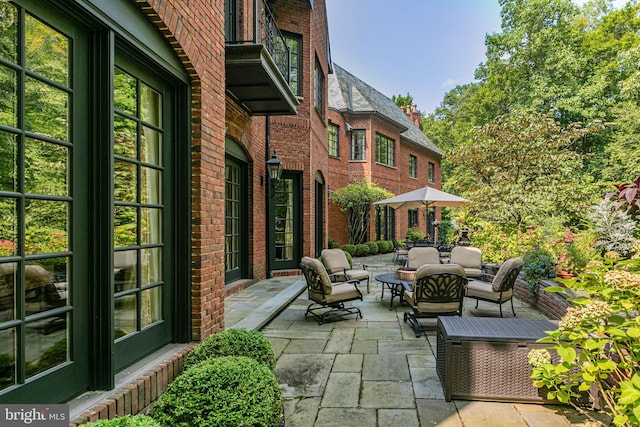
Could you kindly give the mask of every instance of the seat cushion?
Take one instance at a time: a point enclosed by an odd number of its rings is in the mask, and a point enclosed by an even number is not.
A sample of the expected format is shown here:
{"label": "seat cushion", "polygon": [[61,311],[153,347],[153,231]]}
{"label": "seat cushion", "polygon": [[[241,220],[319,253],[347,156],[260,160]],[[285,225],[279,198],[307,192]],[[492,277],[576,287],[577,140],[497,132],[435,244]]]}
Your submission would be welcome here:
{"label": "seat cushion", "polygon": [[361,294],[354,283],[341,283],[335,285],[331,287],[331,293],[325,296],[326,302],[329,303],[361,298]]}
{"label": "seat cushion", "polygon": [[464,268],[464,270],[466,277],[479,278],[482,276],[482,270],[478,268]]}
{"label": "seat cushion", "polygon": [[346,271],[347,275],[350,280],[360,280],[358,281],[369,279],[369,272],[366,270],[361,270],[355,269],[353,270],[348,270]]}
{"label": "seat cushion", "polygon": [[405,290],[404,293],[404,298],[411,307],[415,310],[422,314],[432,314],[437,315],[437,314],[457,312],[460,308],[460,304],[458,302],[438,303],[434,303],[422,302],[416,303],[413,299],[413,292]]}
{"label": "seat cushion", "polygon": [[504,281],[509,271],[515,266],[523,264],[523,258],[512,258],[507,260],[502,264],[492,282],[494,291],[499,291],[500,287]]}
{"label": "seat cushion", "polygon": [[[469,280],[467,284],[467,291],[466,296],[471,297],[475,297],[493,301],[498,302],[500,299],[500,292],[494,292],[492,285],[493,284],[477,280]],[[512,295],[514,291],[510,290],[502,293],[502,300],[508,300]]]}

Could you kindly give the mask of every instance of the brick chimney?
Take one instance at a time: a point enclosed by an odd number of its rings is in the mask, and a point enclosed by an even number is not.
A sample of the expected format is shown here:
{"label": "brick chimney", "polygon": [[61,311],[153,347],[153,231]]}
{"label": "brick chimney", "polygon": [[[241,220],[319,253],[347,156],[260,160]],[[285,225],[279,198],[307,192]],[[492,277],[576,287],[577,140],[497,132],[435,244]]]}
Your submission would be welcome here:
{"label": "brick chimney", "polygon": [[421,114],[417,109],[417,105],[413,104],[415,105],[411,106],[400,107],[407,116],[414,124],[417,127],[421,130],[423,130],[421,122]]}

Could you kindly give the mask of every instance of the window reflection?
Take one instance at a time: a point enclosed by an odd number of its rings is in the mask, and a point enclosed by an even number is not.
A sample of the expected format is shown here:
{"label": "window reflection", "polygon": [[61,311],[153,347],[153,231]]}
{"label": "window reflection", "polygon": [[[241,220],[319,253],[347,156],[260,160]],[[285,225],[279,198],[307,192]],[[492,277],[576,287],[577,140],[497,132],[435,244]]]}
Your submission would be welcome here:
{"label": "window reflection", "polygon": [[68,194],[68,163],[69,149],[66,147],[50,143],[27,138],[25,142],[25,189],[27,193],[60,196],[64,196]]}
{"label": "window reflection", "polygon": [[137,244],[137,207],[118,206],[115,208],[114,223],[114,246],[117,248],[122,247],[133,246]]}
{"label": "window reflection", "polygon": [[114,155],[125,157],[132,159],[137,159],[136,146],[136,122],[118,115],[114,116]]}
{"label": "window reflection", "polygon": [[69,42],[67,37],[27,14],[25,21],[26,29],[26,36],[25,63],[27,68],[51,80],[64,85],[68,85],[69,81]]}
{"label": "window reflection", "polygon": [[127,251],[120,251],[114,252],[114,292],[120,292],[132,289],[136,287],[137,257],[137,250],[129,250]]}
{"label": "window reflection", "polygon": [[[5,66],[0,66],[0,88],[2,88],[2,96],[0,96],[0,124],[12,127],[16,127],[17,123],[17,75],[15,71]],[[0,39],[0,45],[3,43]],[[0,3],[0,7],[2,7],[2,3]]]}
{"label": "window reflection", "polygon": [[154,208],[141,208],[141,227],[140,234],[141,244],[157,244],[162,243],[162,230],[161,226],[162,222],[162,210]]}
{"label": "window reflection", "polygon": [[141,119],[146,122],[157,127],[162,127],[161,114],[161,95],[157,92],[142,82],[140,86],[141,91],[140,96]]}
{"label": "window reflection", "polygon": [[43,200],[34,200],[26,201],[25,214],[25,254],[39,254],[65,252],[68,250],[68,227],[69,207],[67,202]]}
{"label": "window reflection", "polygon": [[162,288],[158,286],[144,291],[141,294],[141,328],[146,327],[162,319],[161,307],[162,297]]}
{"label": "window reflection", "polygon": [[69,95],[63,91],[33,78],[27,77],[25,80],[25,130],[37,133],[61,140],[68,140],[69,106]]}
{"label": "window reflection", "polygon": [[[0,331],[0,390],[14,385],[16,381],[16,371],[15,352],[16,348],[15,337],[15,329],[10,329],[6,330]],[[0,8],[2,5],[0,2]]]}
{"label": "window reflection", "polygon": [[162,156],[161,143],[162,133],[145,126],[144,125],[140,140],[141,148],[141,161],[158,166],[162,166]]}
{"label": "window reflection", "polygon": [[17,201],[13,198],[4,197],[0,197],[0,258],[3,257],[13,256],[17,254],[18,243],[18,226],[16,205]]}
{"label": "window reflection", "polygon": [[141,273],[141,285],[144,286],[160,282],[162,275],[162,248],[158,247],[156,248],[143,249],[141,252],[141,260],[142,264]]}
{"label": "window reflection", "polygon": [[18,40],[17,23],[17,9],[12,5],[7,2],[0,2],[0,57],[15,63],[17,60],[17,44]]}
{"label": "window reflection", "polygon": [[115,109],[126,113],[135,116],[137,111],[136,106],[137,95],[136,84],[136,79],[118,68],[114,68],[114,103]]}
{"label": "window reflection", "polygon": [[114,313],[114,331],[116,340],[137,330],[136,311],[136,293],[115,298],[114,305],[115,310]]}
{"label": "window reflection", "polygon": [[62,330],[49,334],[43,334],[41,323],[49,320],[44,318],[42,321],[29,323],[27,327],[25,351],[26,349],[26,376],[30,377],[66,362],[69,360],[69,354],[66,336],[67,336],[66,328]]}
{"label": "window reflection", "polygon": [[115,160],[114,163],[114,196],[116,201],[125,202],[136,202],[137,199],[136,194],[137,183],[136,174],[136,165],[125,161]]}

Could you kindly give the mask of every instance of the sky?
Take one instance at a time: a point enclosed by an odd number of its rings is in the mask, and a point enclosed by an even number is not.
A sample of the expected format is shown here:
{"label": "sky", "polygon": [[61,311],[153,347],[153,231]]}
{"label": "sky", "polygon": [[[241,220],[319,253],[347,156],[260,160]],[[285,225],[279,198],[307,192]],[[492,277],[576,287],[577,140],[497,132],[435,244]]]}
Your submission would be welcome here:
{"label": "sky", "polygon": [[500,32],[501,27],[500,8],[496,0],[326,0],[332,61],[387,96],[411,94],[419,110],[426,114],[433,112],[443,99],[444,94],[458,85],[473,82],[475,70],[486,58],[485,35]]}
{"label": "sky", "polygon": [[[390,98],[394,95],[411,95],[419,111],[428,114],[433,112],[441,103],[446,93],[458,85],[473,82],[476,69],[486,58],[485,35],[501,32],[500,6],[496,0],[326,0],[332,61]],[[583,4],[586,0],[577,0],[577,4]],[[617,0],[613,3],[617,5],[625,0]]]}

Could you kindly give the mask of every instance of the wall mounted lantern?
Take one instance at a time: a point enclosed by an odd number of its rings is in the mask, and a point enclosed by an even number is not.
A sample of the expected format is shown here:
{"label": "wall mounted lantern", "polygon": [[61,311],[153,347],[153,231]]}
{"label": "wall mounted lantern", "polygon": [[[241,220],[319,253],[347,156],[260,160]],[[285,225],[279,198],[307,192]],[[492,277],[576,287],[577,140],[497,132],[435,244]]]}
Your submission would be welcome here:
{"label": "wall mounted lantern", "polygon": [[269,179],[271,190],[271,197],[275,192],[275,187],[282,174],[283,168],[282,164],[279,159],[276,151],[274,150],[271,158],[266,162]]}

